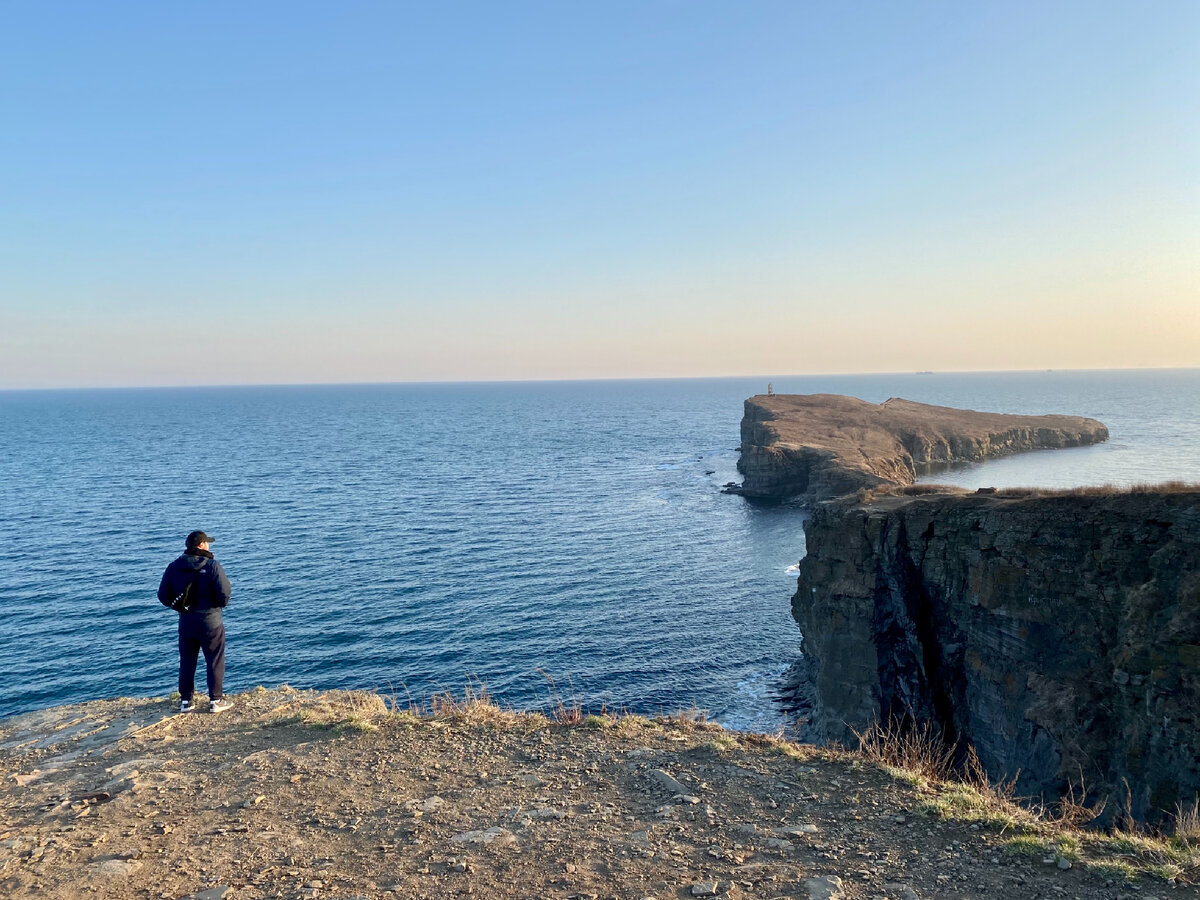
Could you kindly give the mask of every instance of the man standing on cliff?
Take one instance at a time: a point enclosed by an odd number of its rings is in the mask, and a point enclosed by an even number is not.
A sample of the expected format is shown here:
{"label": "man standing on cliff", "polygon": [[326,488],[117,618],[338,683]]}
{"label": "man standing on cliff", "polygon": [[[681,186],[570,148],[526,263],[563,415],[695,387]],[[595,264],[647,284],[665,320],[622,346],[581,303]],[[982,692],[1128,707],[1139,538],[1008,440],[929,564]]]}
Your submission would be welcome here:
{"label": "man standing on cliff", "polygon": [[162,577],[158,591],[158,598],[162,604],[180,612],[178,632],[180,713],[193,712],[194,679],[200,650],[204,653],[211,714],[228,710],[232,704],[222,695],[225,661],[225,634],[221,609],[226,607],[231,595],[230,583],[223,569],[209,550],[214,540],[203,531],[192,531],[185,540],[185,552],[168,566]]}

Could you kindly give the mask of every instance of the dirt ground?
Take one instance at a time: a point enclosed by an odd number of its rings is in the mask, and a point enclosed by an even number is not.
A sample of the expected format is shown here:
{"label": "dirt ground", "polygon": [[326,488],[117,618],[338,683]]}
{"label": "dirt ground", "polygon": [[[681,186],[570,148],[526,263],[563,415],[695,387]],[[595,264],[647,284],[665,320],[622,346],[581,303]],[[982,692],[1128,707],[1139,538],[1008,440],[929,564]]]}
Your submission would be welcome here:
{"label": "dirt ground", "polygon": [[1196,886],[1147,878],[1115,879],[1106,871],[1008,852],[1008,835],[980,823],[920,814],[923,788],[852,757],[685,721],[587,718],[571,727],[479,705],[429,719],[394,713],[375,695],[258,689],[235,697],[228,713],[176,715],[166,698],[101,701],[0,720],[0,896],[11,898],[393,898],[630,898],[975,898],[1142,898],[1200,897]]}

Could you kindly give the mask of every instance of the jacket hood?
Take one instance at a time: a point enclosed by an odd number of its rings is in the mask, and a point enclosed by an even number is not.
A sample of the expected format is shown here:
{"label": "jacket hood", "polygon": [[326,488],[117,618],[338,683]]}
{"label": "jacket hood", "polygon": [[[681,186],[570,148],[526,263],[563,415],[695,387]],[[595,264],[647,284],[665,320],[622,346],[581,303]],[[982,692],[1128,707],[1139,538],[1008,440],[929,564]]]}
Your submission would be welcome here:
{"label": "jacket hood", "polygon": [[205,565],[211,557],[198,556],[189,554],[185,554],[180,557],[184,564],[197,571],[203,569]]}

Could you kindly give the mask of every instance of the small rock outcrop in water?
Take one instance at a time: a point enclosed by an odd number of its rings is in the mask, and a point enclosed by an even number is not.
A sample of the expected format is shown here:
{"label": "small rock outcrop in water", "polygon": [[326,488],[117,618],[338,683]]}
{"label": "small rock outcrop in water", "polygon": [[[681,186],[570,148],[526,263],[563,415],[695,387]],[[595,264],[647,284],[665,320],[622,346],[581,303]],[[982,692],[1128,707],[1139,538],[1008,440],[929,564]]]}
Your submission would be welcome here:
{"label": "small rock outcrop in water", "polygon": [[741,454],[738,465],[745,482],[734,491],[751,497],[781,499],[797,496],[825,499],[885,485],[908,485],[930,468],[961,462],[980,461],[1025,451],[1080,446],[1108,440],[1108,429],[1097,420],[1073,416],[1018,416],[933,406],[896,398],[877,405],[848,396],[818,394],[810,395],[759,395],[746,400],[741,427]]}
{"label": "small rock outcrop in water", "polygon": [[952,740],[972,745],[993,777],[1020,775],[1019,793],[1056,795],[1069,781],[1083,781],[1096,797],[1109,796],[1109,818],[1131,801],[1134,818],[1156,820],[1195,799],[1200,785],[1200,489],[1116,492],[940,494],[917,498],[890,496],[871,504],[821,503],[806,523],[807,549],[792,607],[803,636],[804,666],[814,685],[810,724],[816,737],[847,742],[873,721],[905,716],[935,724]]}

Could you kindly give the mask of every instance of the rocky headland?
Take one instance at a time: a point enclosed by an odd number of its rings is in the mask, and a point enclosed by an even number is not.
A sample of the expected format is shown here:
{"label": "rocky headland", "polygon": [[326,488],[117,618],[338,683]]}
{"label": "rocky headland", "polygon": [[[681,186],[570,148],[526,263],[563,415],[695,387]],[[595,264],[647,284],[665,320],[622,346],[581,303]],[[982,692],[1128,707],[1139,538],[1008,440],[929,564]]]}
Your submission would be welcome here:
{"label": "rocky headland", "polygon": [[1027,416],[980,412],[928,405],[897,398],[876,405],[848,396],[818,394],[810,395],[759,395],[746,400],[741,425],[741,454],[738,466],[745,480],[731,491],[750,497],[777,500],[798,497],[819,500],[846,495],[865,488],[912,484],[918,475],[956,463],[977,462],[1025,451],[1083,446],[1108,440],[1107,427],[1093,419],[1065,415]]}

